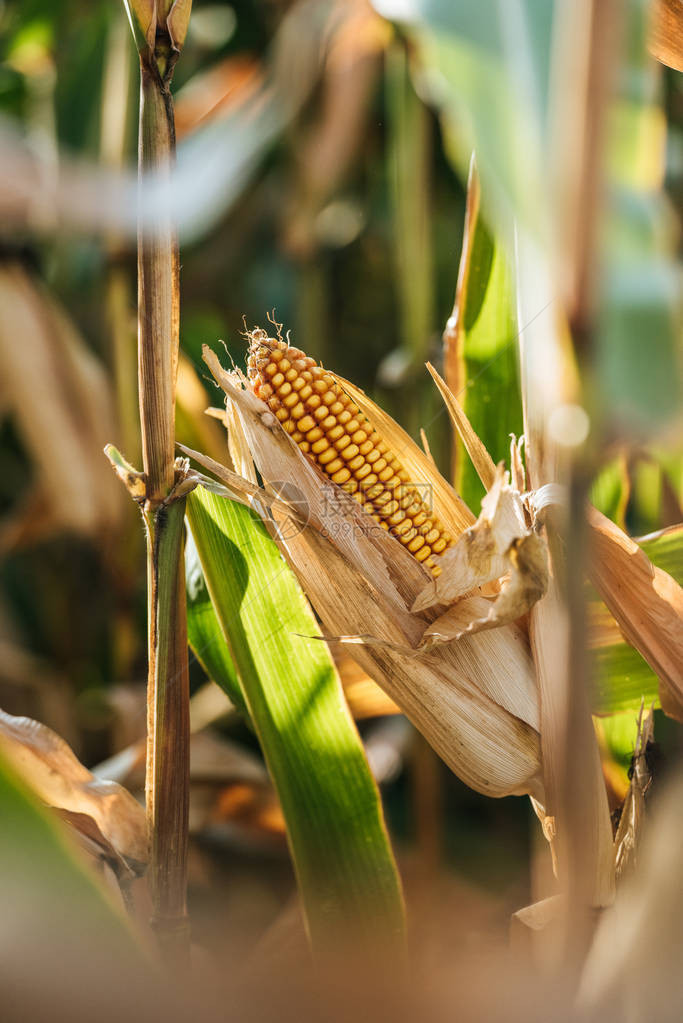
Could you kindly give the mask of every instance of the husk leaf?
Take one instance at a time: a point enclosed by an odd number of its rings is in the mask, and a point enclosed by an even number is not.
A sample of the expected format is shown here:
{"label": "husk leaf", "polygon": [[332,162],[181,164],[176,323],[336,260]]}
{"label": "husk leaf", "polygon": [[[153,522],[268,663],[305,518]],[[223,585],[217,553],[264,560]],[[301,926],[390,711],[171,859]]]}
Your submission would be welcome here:
{"label": "husk leaf", "polygon": [[[454,645],[428,653],[416,650],[430,617],[412,613],[409,608],[429,578],[425,569],[387,532],[379,528],[349,497],[328,482],[290,440],[268,408],[251,393],[237,388],[235,378],[223,371],[214,353],[205,349],[205,361],[238,413],[248,450],[234,461],[239,465],[249,453],[265,482],[294,481],[310,507],[307,528],[284,539],[282,530],[275,534],[283,554],[296,573],[329,634],[360,635],[371,620],[376,637],[354,647],[353,657],[383,688],[465,783],[485,794],[496,796],[530,793],[542,802],[537,703],[533,668],[524,636],[509,625],[479,636],[469,636]],[[341,382],[356,403],[395,448],[405,467],[415,472],[414,481],[434,486],[434,511],[459,535],[474,518],[415,444],[384,413],[373,415],[374,405],[354,387]],[[274,520],[283,513],[273,508]]]}

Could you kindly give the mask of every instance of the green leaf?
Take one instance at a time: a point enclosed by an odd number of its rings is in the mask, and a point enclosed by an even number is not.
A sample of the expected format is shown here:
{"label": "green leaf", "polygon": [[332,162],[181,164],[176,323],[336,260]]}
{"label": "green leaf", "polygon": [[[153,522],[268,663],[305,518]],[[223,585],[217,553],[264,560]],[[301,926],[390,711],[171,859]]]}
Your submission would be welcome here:
{"label": "green leaf", "polygon": [[[595,688],[593,694],[593,711],[597,714],[608,714],[629,710],[637,711],[643,698],[647,707],[653,701],[656,707],[660,707],[658,678],[635,648],[622,641],[609,646],[601,647],[594,651],[595,665]],[[639,544],[654,564],[671,575],[679,584],[683,585],[683,523],[639,540]]]}
{"label": "green leaf", "polygon": [[604,285],[596,341],[598,383],[602,402],[628,431],[653,434],[679,407],[681,392],[680,361],[677,356],[680,330],[680,279],[676,261],[676,242],[671,231],[671,212],[662,188],[665,165],[666,122],[661,99],[661,86],[647,46],[651,6],[641,0],[631,0],[624,5],[623,22],[624,54],[615,100],[609,112],[606,136],[606,156],[611,194],[606,212]]}
{"label": "green leaf", "polygon": [[[30,938],[32,955],[60,955],[60,966],[75,970],[73,981],[78,983],[81,967],[79,957],[96,955],[98,962],[110,959],[117,969],[124,966],[138,970],[146,957],[126,919],[110,899],[96,877],[80,860],[75,846],[70,843],[65,827],[39,801],[33,793],[15,773],[0,753],[0,900],[5,921],[11,923],[13,939],[20,944]],[[38,962],[33,960],[32,971],[39,970]],[[40,940],[45,933],[50,939]]]}
{"label": "green leaf", "polygon": [[654,701],[656,707],[660,708],[658,680],[651,668],[634,648],[624,642],[620,642],[613,645],[600,648],[594,652],[595,662],[593,701],[593,712],[601,716],[629,710],[638,710],[643,698],[647,706]]}
{"label": "green leaf", "polygon": [[209,678],[222,688],[234,705],[248,718],[248,712],[236,669],[210,598],[193,535],[189,531],[185,547],[185,561],[188,639],[190,647]]}
{"label": "green leaf", "polygon": [[285,816],[289,842],[313,949],[317,953],[335,945],[341,934],[368,941],[367,947],[385,955],[389,947],[396,952],[402,941],[403,911],[400,884],[383,819],[380,800],[327,648],[313,637],[320,631],[295,578],[261,521],[248,508],[198,488],[188,498],[188,518],[213,605],[239,673],[245,699]]}
{"label": "green leaf", "polygon": [[622,768],[629,769],[635,748],[638,732],[638,713],[623,713],[613,715],[600,721],[600,726],[607,745],[613,757]]}
{"label": "green leaf", "polygon": [[[467,224],[456,297],[454,351],[447,354],[449,383],[475,430],[495,462],[509,461],[510,433],[522,434],[522,409],[517,366],[517,327],[514,292],[511,274],[503,247],[491,234],[482,216],[477,173],[473,165],[470,173],[467,207]],[[478,510],[485,490],[462,444],[458,440],[457,447],[455,487],[472,510]]]}
{"label": "green leaf", "polygon": [[513,4],[487,0],[464,4],[445,0],[373,0],[380,14],[404,24],[424,72],[420,77],[422,91],[428,90],[441,112],[447,152],[461,176],[465,180],[471,152],[476,151],[489,220],[504,231],[507,242],[511,242],[513,217],[538,234],[541,230],[547,194],[543,146],[547,123],[546,99],[549,92],[549,68],[554,3],[543,0],[526,0]]}

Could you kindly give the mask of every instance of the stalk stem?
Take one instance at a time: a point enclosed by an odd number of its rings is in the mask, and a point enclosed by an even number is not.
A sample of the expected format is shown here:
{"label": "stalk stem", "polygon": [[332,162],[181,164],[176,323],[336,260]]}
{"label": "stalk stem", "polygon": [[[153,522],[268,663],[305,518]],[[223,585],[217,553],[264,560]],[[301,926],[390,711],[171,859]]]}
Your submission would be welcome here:
{"label": "stalk stem", "polygon": [[[176,970],[189,965],[189,929],[186,904],[189,789],[189,690],[184,568],[184,500],[174,496],[175,471],[175,399],[179,337],[179,258],[177,236],[171,212],[162,212],[151,228],[140,219],[138,234],[138,379],[145,489],[143,510],[147,531],[148,623],[148,720],[146,798],[150,848],[148,879],[152,905],[152,922],[166,963]],[[175,137],[173,107],[169,87],[172,65],[157,54],[152,60],[142,55],[138,160],[140,180],[156,174],[161,188],[169,181],[174,157]],[[157,36],[158,50],[165,44]],[[166,68],[163,78],[158,67]]]}
{"label": "stalk stem", "polygon": [[[140,413],[144,470],[148,481],[147,499],[157,503],[168,495],[174,483],[174,417],[179,335],[179,260],[177,236],[171,214],[159,212],[159,218],[152,228],[138,228],[138,365]],[[141,79],[138,165],[140,180],[145,176],[157,175],[160,187],[166,184],[170,176],[175,146],[174,114],[168,84],[162,80],[156,68],[141,60]]]}
{"label": "stalk stem", "polygon": [[184,565],[184,527],[185,499],[145,512],[148,543],[147,551],[149,627],[148,720],[146,798],[150,853],[148,881],[152,905],[152,924],[157,934],[162,953],[169,965],[177,969],[187,965],[189,949],[189,929],[186,902],[189,795],[189,697]]}

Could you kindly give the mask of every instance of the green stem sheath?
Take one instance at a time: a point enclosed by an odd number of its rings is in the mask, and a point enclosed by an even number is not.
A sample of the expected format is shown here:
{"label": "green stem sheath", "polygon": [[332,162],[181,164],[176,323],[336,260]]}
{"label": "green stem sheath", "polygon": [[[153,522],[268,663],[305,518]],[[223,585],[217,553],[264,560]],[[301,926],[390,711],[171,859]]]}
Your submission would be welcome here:
{"label": "green stem sheath", "polygon": [[153,910],[152,923],[156,931],[162,952],[169,965],[181,966],[186,963],[189,941],[186,900],[189,796],[189,693],[184,558],[184,527],[185,499],[145,512],[148,536],[148,583],[149,641],[147,779],[146,786],[148,826],[150,841],[149,887]]}

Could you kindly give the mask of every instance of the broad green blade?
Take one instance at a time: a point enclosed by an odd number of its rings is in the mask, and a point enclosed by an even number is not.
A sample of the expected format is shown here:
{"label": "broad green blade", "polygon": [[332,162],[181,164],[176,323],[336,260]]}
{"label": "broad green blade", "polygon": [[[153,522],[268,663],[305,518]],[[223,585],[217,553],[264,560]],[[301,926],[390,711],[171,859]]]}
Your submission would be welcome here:
{"label": "broad green blade", "polygon": [[248,508],[198,488],[188,497],[188,517],[212,603],[238,670],[244,696],[286,819],[289,842],[314,953],[333,946],[341,935],[370,941],[383,954],[400,946],[403,928],[403,908],[400,884],[384,823],[379,796],[326,645],[312,638],[320,631],[295,578],[262,523]]}
{"label": "broad green blade", "polygon": [[[594,650],[596,683],[593,698],[593,713],[605,715],[627,710],[638,710],[643,698],[647,707],[654,701],[656,707],[660,707],[658,680],[651,668],[636,650],[624,641]],[[639,543],[653,564],[670,574],[679,584],[683,585],[683,523],[649,537],[642,538]]]}
{"label": "broad green blade", "polygon": [[[482,217],[477,173],[473,164],[469,178],[466,229],[461,261],[454,314],[455,334],[446,354],[446,369],[449,385],[465,411],[473,427],[496,463],[502,460],[509,462],[510,433],[522,434],[522,409],[517,364],[517,328],[514,291],[509,267],[503,247],[494,239]],[[485,490],[462,444],[458,440],[455,470],[455,487],[471,509],[478,512]]]}
{"label": "broad green blade", "polygon": [[[561,68],[569,58],[567,24],[580,25],[580,14],[570,17],[574,5],[550,0],[479,0],[465,4],[446,0],[373,0],[379,13],[402,24],[411,42],[420,73],[421,88],[439,108],[448,156],[464,181],[471,152],[476,152],[488,221],[511,254],[514,228],[541,246],[547,261],[558,201],[552,190],[553,167],[563,153],[554,151],[562,134],[557,117],[564,107],[561,95],[553,95],[561,82]],[[671,211],[662,187],[666,148],[666,123],[658,74],[647,48],[650,5],[641,0],[625,0],[620,15],[622,45],[604,132],[606,205],[598,247],[603,259],[595,335],[596,372],[603,419],[618,421],[620,433],[632,429],[637,437],[654,432],[673,415],[680,402],[681,382],[676,330],[680,333],[680,282],[675,261],[676,231],[671,231]]]}
{"label": "broad green blade", "polygon": [[593,652],[595,661],[595,685],[593,695],[593,713],[600,715],[607,715],[628,710],[638,711],[643,698],[647,707],[653,702],[658,709],[660,706],[657,676],[637,651],[624,641],[610,646],[600,648]]}
{"label": "broad green blade", "polygon": [[79,983],[81,970],[94,962],[100,967],[110,961],[112,970],[148,968],[147,957],[124,916],[115,906],[95,876],[80,861],[76,848],[69,842],[65,827],[39,801],[0,755],[0,902],[3,908],[3,924],[19,948],[28,941],[31,958],[30,974],[40,980],[41,971],[46,968],[74,969],[73,983]]}
{"label": "broad green blade", "polygon": [[497,228],[504,224],[510,242],[513,217],[537,234],[541,229],[547,205],[546,167],[544,157],[547,129],[546,101],[549,93],[553,0],[526,0],[503,3],[498,0],[479,0],[475,3],[455,3],[450,0],[374,0],[374,6],[383,16],[401,22],[424,74],[420,75],[421,93],[431,90],[431,99],[440,109],[448,154],[464,180],[472,150],[477,154],[489,214],[494,210]]}
{"label": "broad green blade", "polygon": [[192,533],[188,532],[185,549],[185,561],[188,641],[193,653],[210,679],[222,688],[236,708],[248,718],[246,704],[234,663],[211,601]]}
{"label": "broad green blade", "polygon": [[606,205],[604,284],[596,334],[596,365],[601,403],[619,419],[622,429],[633,429],[639,440],[648,433],[656,434],[662,423],[674,416],[681,403],[680,342],[680,275],[676,260],[677,240],[671,231],[672,215],[662,184],[665,176],[667,127],[658,72],[648,51],[651,6],[641,0],[629,0],[623,6],[623,60],[607,125],[605,154],[611,201]]}

